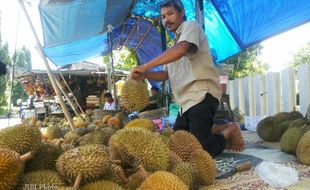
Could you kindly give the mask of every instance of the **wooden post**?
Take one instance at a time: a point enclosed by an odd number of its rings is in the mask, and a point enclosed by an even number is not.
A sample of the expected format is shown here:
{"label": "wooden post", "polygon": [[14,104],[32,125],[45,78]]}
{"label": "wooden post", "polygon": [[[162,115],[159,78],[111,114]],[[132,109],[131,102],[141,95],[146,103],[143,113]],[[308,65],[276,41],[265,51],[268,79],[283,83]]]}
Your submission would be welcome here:
{"label": "wooden post", "polygon": [[67,119],[69,123],[71,130],[74,131],[75,129],[73,122],[73,121],[64,102],[62,98],[62,95],[56,83],[56,80],[54,75],[49,66],[46,58],[42,47],[39,40],[36,32],[32,23],[29,15],[24,5],[23,0],[19,0],[19,2],[23,11],[24,12],[27,19],[29,25],[35,38],[37,44],[37,48],[40,55],[46,68],[47,72],[53,88],[54,89],[59,100],[59,102],[61,106],[65,116]]}
{"label": "wooden post", "polygon": [[295,108],[296,110],[296,86],[295,84],[296,80],[295,73],[295,69],[291,68],[288,68],[281,71],[281,77],[282,95],[281,97],[282,101],[282,111],[289,112],[294,110]]}
{"label": "wooden post", "polygon": [[299,87],[299,103],[300,107],[299,111],[304,115],[307,113],[307,109],[310,103],[310,65],[306,64],[305,64],[298,66],[298,72],[299,84],[298,89]]}

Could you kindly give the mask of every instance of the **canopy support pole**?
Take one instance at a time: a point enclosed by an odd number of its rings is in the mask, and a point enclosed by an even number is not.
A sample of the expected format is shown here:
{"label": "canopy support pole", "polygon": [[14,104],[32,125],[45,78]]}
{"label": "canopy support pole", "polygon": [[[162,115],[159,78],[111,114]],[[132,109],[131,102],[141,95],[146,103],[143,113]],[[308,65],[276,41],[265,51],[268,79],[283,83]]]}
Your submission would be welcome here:
{"label": "canopy support pole", "polygon": [[47,71],[48,75],[49,78],[59,100],[59,102],[61,106],[65,116],[67,119],[69,123],[71,130],[74,131],[75,129],[75,127],[72,118],[69,113],[65,103],[62,98],[62,95],[57,85],[55,77],[48,63],[42,47],[36,32],[34,28],[34,26],[27,11],[23,2],[23,0],[18,0],[25,15],[27,19],[29,25],[35,38],[37,47],[39,47],[37,49],[43,61]]}
{"label": "canopy support pole", "polygon": [[108,31],[109,43],[110,41],[109,46],[111,58],[110,61],[111,59],[111,70],[112,68],[111,80],[113,83],[113,94],[115,102],[115,107],[117,111],[118,105],[118,101],[116,92],[115,81],[115,73],[114,66],[113,49],[113,39],[112,34],[113,26],[109,25],[108,26]]}
{"label": "canopy support pole", "polygon": [[153,25],[153,23],[151,23],[151,24],[143,36],[134,49],[134,51],[136,51],[142,43],[146,37],[149,33]]}

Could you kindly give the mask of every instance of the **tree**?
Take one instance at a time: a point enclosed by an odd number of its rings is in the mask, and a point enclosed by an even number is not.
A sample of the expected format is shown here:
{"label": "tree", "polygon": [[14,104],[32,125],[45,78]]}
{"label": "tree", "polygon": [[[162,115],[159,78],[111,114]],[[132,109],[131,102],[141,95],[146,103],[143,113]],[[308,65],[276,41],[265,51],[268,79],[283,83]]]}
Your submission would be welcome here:
{"label": "tree", "polygon": [[265,72],[267,70],[267,66],[262,64],[257,58],[261,53],[262,46],[260,45],[256,45],[254,46],[249,48],[244,52],[225,61],[225,64],[234,64],[234,70],[232,70],[229,74],[229,79],[232,80],[236,78],[240,78],[248,76],[253,76],[257,74],[261,74]]}
{"label": "tree", "polygon": [[296,67],[302,64],[306,64],[304,63],[310,64],[310,42],[308,42],[304,47],[293,56],[293,61],[290,62],[289,66],[294,67]]}
{"label": "tree", "polygon": [[136,54],[132,49],[124,48],[122,50],[118,50],[114,51],[115,63],[115,69],[117,69],[129,71],[134,67],[138,65],[138,61],[136,55]]}
{"label": "tree", "polygon": [[[32,68],[31,55],[30,50],[23,46],[21,49],[17,50],[15,54],[13,55],[13,59],[15,63],[15,68],[17,69],[19,68],[30,69]],[[12,102],[15,107],[17,104],[17,99],[21,99],[25,101],[26,100],[28,96],[21,84],[21,83],[15,80],[13,80],[12,98]]]}
{"label": "tree", "polygon": [[[5,106],[7,106],[7,98],[5,94],[6,89],[8,80],[9,80],[9,74],[7,74],[3,76],[0,76],[0,107]],[[6,43],[2,46],[0,43],[0,58],[1,62],[2,62],[7,65],[11,65],[11,60],[9,54],[8,48],[8,44]]]}

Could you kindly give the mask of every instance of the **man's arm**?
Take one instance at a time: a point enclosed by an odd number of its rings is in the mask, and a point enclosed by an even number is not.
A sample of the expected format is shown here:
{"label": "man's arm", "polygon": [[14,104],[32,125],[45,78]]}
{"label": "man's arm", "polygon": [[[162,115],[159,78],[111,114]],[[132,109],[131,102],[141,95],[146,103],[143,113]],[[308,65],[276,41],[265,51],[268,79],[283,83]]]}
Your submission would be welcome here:
{"label": "man's arm", "polygon": [[168,79],[168,73],[165,71],[159,71],[157,72],[146,72],[144,75],[145,78],[158,81],[163,81]]}
{"label": "man's arm", "polygon": [[186,55],[186,53],[190,52],[195,46],[195,45],[185,41],[181,41],[183,42],[180,42],[168,49],[160,55],[152,60],[146,64],[144,64],[145,68],[144,67],[145,71],[146,71],[151,68],[161,65],[170,63],[175,61]]}

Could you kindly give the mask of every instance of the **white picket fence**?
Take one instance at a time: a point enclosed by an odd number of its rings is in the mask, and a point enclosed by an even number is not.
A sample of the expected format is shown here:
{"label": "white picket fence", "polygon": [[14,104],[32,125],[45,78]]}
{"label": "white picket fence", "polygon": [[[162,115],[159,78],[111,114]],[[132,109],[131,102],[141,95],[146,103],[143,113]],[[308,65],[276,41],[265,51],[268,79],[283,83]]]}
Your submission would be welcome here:
{"label": "white picket fence", "polygon": [[[289,112],[295,109],[299,111],[304,115],[306,114],[310,101],[310,64],[303,64],[297,68],[297,70],[290,68],[285,69],[280,72],[270,72],[266,74],[243,78],[242,79],[230,80],[227,83],[227,92],[229,95],[231,108],[235,108],[237,107],[249,117],[270,116],[282,111]],[[299,91],[299,99],[300,105],[297,107],[296,96]]]}

